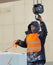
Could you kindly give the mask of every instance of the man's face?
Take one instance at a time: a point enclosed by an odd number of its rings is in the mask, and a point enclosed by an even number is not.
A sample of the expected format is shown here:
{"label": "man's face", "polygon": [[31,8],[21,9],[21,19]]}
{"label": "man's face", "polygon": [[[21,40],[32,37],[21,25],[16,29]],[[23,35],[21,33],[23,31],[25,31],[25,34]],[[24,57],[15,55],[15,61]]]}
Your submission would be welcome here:
{"label": "man's face", "polygon": [[33,32],[35,30],[35,26],[31,25],[31,31]]}

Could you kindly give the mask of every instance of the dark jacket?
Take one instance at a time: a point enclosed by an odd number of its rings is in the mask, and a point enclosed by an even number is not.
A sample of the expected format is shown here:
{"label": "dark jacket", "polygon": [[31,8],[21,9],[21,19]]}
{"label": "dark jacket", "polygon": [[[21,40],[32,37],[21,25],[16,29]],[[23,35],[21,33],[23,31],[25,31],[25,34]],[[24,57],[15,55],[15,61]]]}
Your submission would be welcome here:
{"label": "dark jacket", "polygon": [[[40,22],[41,30],[41,32],[39,32],[39,36],[41,43],[42,46],[40,47],[42,48],[40,52],[37,53],[37,57],[39,55],[41,55],[41,57],[40,61],[45,63],[46,59],[45,55],[45,51],[44,46],[47,34],[47,30],[46,26],[44,22]],[[22,41],[19,41],[21,42],[17,44],[22,47],[27,48],[26,40]],[[31,23],[30,25],[29,23],[28,30],[30,30]],[[32,32],[30,31],[28,32],[27,30],[26,34],[28,34]]]}

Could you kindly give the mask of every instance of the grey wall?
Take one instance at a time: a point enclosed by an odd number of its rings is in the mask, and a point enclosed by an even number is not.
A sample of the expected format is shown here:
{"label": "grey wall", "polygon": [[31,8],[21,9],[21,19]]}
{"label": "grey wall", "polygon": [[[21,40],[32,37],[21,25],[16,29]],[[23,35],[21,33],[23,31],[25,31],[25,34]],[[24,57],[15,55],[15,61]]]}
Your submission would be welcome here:
{"label": "grey wall", "polygon": [[17,0],[0,0],[0,3],[12,2],[13,1],[19,1]]}

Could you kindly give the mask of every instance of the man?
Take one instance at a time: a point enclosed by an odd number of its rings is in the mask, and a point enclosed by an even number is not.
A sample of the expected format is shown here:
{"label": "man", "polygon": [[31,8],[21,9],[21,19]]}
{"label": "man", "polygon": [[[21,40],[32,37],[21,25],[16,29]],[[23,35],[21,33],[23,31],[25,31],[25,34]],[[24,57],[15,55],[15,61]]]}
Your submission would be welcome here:
{"label": "man", "polygon": [[[26,37],[24,41],[20,40],[17,40],[13,43],[15,44],[25,48],[27,48],[27,65],[44,65],[46,61],[45,55],[45,51],[44,46],[47,34],[47,31],[45,23],[43,22],[41,16],[40,16],[38,20],[39,20],[40,24],[40,26],[37,21],[32,21],[28,26],[28,31],[24,32],[26,33]],[[40,28],[41,26],[41,30],[40,32]]]}

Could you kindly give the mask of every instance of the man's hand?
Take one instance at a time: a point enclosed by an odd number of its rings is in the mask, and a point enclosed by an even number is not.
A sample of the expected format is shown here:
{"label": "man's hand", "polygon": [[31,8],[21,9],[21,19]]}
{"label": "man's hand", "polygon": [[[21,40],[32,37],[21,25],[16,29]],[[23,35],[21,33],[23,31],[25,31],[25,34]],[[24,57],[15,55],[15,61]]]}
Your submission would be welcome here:
{"label": "man's hand", "polygon": [[16,48],[17,48],[19,41],[20,40],[15,40],[13,43],[13,47]]}
{"label": "man's hand", "polygon": [[36,20],[41,21],[39,22],[43,22],[42,17],[39,15],[38,14]]}
{"label": "man's hand", "polygon": [[14,52],[16,52],[17,47],[20,40],[15,40],[13,43]]}
{"label": "man's hand", "polygon": [[42,22],[43,22],[42,18],[39,14],[39,21]]}

